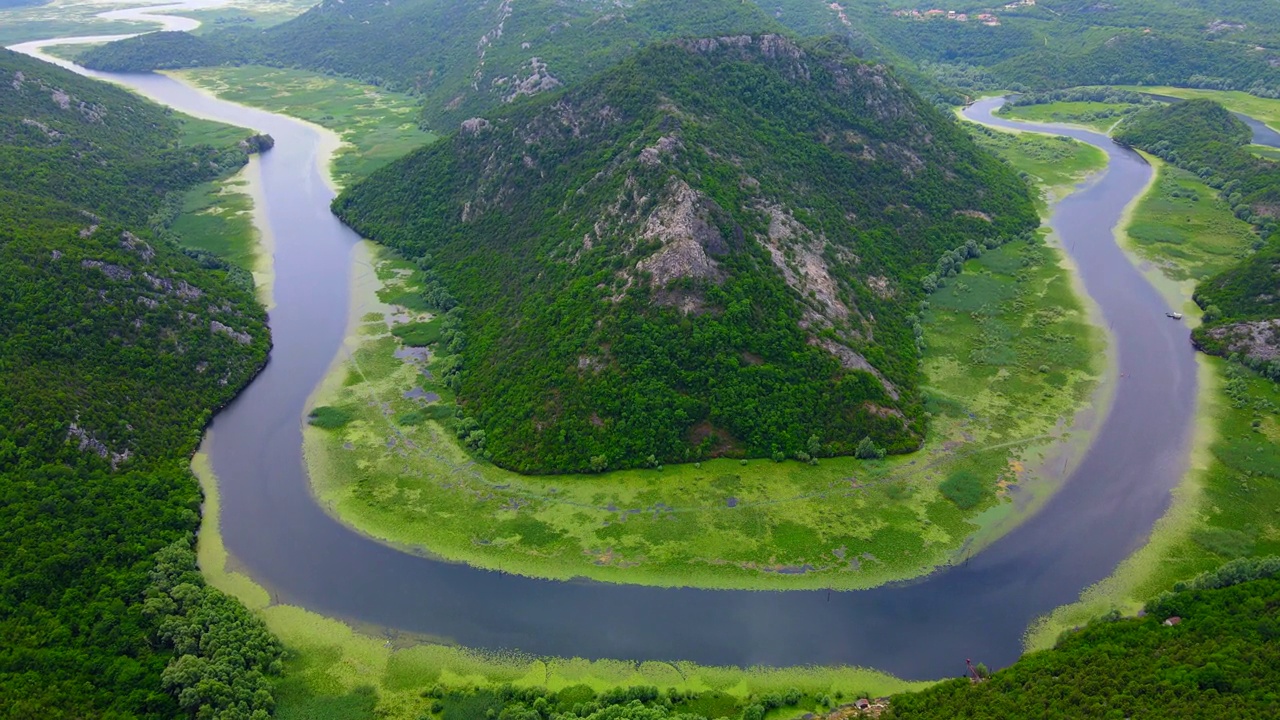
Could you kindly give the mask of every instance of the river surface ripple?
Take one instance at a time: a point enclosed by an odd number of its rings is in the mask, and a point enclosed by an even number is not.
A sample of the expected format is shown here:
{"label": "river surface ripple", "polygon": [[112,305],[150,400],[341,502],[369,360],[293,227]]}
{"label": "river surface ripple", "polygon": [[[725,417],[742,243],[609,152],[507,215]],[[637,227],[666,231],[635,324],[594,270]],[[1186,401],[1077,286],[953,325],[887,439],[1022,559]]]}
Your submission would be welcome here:
{"label": "river surface ripple", "polygon": [[[181,111],[273,134],[277,146],[262,156],[261,175],[268,223],[274,238],[274,306],[269,315],[275,346],[265,371],[214,420],[206,444],[221,488],[221,535],[239,567],[272,591],[273,599],[347,620],[443,638],[470,647],[569,657],[691,661],[719,665],[863,665],[920,680],[962,674],[966,657],[1002,667],[1018,658],[1023,633],[1034,618],[1072,601],[1140,546],[1168,505],[1171,491],[1185,470],[1196,392],[1196,364],[1185,325],[1163,317],[1169,307],[1116,246],[1112,229],[1152,175],[1141,157],[1087,130],[1044,125],[1036,129],[1079,139],[1103,149],[1111,159],[1107,171],[1056,205],[1051,221],[1112,332],[1118,373],[1111,411],[1077,470],[1036,515],[965,563],[910,583],[852,592],[765,592],[663,588],[538,580],[410,555],[363,536],[325,514],[312,497],[301,452],[302,415],[308,396],[325,375],[347,329],[352,249],[359,239],[328,212],[332,194],[320,171],[322,137],[314,128],[289,118],[217,100],[167,76],[98,74],[61,61],[78,72],[123,84]],[[992,98],[965,110],[970,120],[1028,129],[990,115],[1000,101]],[[48,41],[15,48],[35,54]]]}

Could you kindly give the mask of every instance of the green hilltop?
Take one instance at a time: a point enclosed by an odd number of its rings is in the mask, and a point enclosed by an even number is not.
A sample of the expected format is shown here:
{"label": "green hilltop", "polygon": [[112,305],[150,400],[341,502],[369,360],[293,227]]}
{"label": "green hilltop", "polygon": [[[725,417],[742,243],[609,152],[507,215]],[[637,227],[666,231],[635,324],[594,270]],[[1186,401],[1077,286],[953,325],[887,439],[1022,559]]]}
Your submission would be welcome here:
{"label": "green hilltop", "polygon": [[953,121],[904,87],[885,67],[860,62],[839,45],[801,46],[780,35],[681,40],[648,48],[588,83],[484,119],[468,119],[450,139],[414,153],[352,187],[335,201],[335,211],[361,233],[415,258],[432,282],[421,302],[446,314],[439,352],[458,355],[451,371],[462,409],[456,428],[472,448],[504,466],[527,472],[598,470],[724,456],[808,456],[914,450],[924,434],[916,339],[925,275],[950,272],[956,261],[1028,231],[1039,223],[1025,187],[1010,169],[979,149]]}

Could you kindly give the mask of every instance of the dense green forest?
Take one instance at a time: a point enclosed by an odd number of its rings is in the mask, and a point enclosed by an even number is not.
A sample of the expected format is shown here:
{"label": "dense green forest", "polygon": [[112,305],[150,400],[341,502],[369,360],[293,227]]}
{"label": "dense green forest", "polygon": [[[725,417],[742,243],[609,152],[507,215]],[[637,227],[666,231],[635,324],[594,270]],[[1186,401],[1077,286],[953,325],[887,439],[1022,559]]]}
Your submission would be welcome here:
{"label": "dense green forest", "polygon": [[84,54],[79,60],[87,66],[104,72],[130,72],[218,66],[239,59],[234,51],[222,42],[186,32],[162,31],[137,36],[94,48]]}
{"label": "dense green forest", "polygon": [[649,42],[666,38],[777,31],[783,26],[803,36],[841,35],[858,55],[891,63],[923,94],[940,103],[959,103],[974,92],[999,89],[1038,90],[1101,84],[1160,84],[1242,90],[1269,97],[1280,97],[1280,30],[1274,24],[1275,3],[1246,0],[1176,2],[1172,0],[1102,4],[1089,0],[1042,0],[1034,5],[1010,8],[963,2],[948,9],[975,14],[991,12],[997,23],[906,16],[893,12],[928,9],[900,1],[852,0],[839,4],[810,0],[696,0],[638,0],[631,4],[593,1],[567,4],[548,0],[530,2],[327,0],[296,19],[263,31],[240,28],[213,31],[196,41],[148,35],[90,50],[83,59],[92,68],[134,71],[228,63],[258,63],[332,72],[423,95],[425,125],[443,131],[464,118],[484,114],[503,102],[583,80]]}
{"label": "dense green forest", "polygon": [[1013,665],[976,684],[967,679],[955,679],[914,694],[894,697],[888,717],[906,720],[968,720],[1022,718],[1267,718],[1280,716],[1280,559],[1235,561],[1212,573],[1180,586],[1149,603],[1142,616],[1134,618],[1106,617],[1065,635],[1054,649],[1028,654]]}
{"label": "dense green forest", "polygon": [[1277,53],[1263,48],[1280,45],[1273,17],[1274,5],[1238,0],[1222,3],[1151,0],[1145,2],[1099,3],[1088,0],[1042,0],[1034,5],[996,11],[999,25],[891,17],[873,14],[877,39],[917,62],[928,61],[940,75],[981,80],[978,86],[1033,90],[1100,84],[1163,84],[1245,90],[1272,97],[1280,92],[1280,70],[1274,63]]}
{"label": "dense green forest", "polygon": [[89,50],[81,59],[86,66],[105,70],[132,71],[222,64],[226,62],[267,64],[337,73],[394,90],[406,90],[423,96],[425,126],[437,130],[453,130],[461,120],[488,112],[502,104],[586,79],[650,42],[667,38],[763,32],[782,28],[754,5],[736,0],[641,0],[625,5],[599,1],[565,3],[552,0],[493,2],[486,0],[408,0],[389,4],[380,0],[325,0],[296,19],[260,32],[221,31],[194,38],[184,33],[155,33]]}
{"label": "dense green forest", "polygon": [[[1280,29],[1274,21],[1278,8],[1274,2],[1146,0],[1142,2],[1103,3],[1092,0],[1041,0],[1033,5],[1004,7],[1004,3],[958,2],[939,6],[896,0],[848,0],[838,5],[812,0],[758,0],[784,24],[806,35],[833,33],[849,35],[864,52],[890,60],[904,72],[932,79],[919,87],[941,101],[962,102],[964,95],[986,90],[1038,90],[1101,84],[1160,84],[1243,90],[1270,97],[1280,96],[1280,68],[1275,61],[1280,55]],[[968,14],[966,23],[944,17],[928,19],[910,15],[910,10],[927,11],[933,6]],[[996,24],[988,24],[975,16],[989,12]]]}
{"label": "dense green forest", "polygon": [[1026,187],[1009,168],[979,149],[953,121],[901,85],[885,67],[858,62],[839,43],[804,49],[779,35],[687,41],[651,47],[575,90],[472,122],[449,140],[416,152],[350,188],[334,202],[337,213],[361,233],[416,258],[430,285],[418,304],[447,312],[440,352],[460,355],[452,370],[464,412],[457,429],[474,450],[518,471],[596,470],[727,455],[794,457],[913,450],[925,431],[918,387],[918,308],[929,283],[956,273],[960,260],[1027,231],[1038,223]]}
{"label": "dense green forest", "polygon": [[1254,253],[1229,269],[1200,283],[1194,299],[1205,311],[1204,324],[1193,332],[1196,343],[1208,352],[1225,356],[1233,354],[1270,377],[1280,379],[1280,259],[1280,164],[1256,156],[1246,148],[1253,134],[1245,124],[1220,105],[1208,100],[1192,100],[1146,110],[1129,119],[1117,134],[1116,140],[1152,153],[1199,176],[1223,195],[1237,216],[1252,223],[1259,234]]}
{"label": "dense green forest", "polygon": [[169,112],[130,93],[0,49],[0,505],[0,718],[264,718],[273,705],[268,675],[278,670],[279,645],[240,604],[203,585],[191,548],[199,523],[200,491],[187,466],[211,412],[230,400],[265,362],[269,342],[264,313],[240,275],[210,256],[191,257],[176,246],[165,227],[180,191],[238,169],[247,157],[239,148],[183,147],[178,122]]}

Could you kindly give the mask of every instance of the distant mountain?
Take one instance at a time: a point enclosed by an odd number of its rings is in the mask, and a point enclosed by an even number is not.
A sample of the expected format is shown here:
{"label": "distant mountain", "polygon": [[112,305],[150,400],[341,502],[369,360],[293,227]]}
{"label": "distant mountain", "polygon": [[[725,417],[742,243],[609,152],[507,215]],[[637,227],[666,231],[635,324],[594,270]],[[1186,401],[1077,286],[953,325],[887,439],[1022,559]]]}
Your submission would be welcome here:
{"label": "distant mountain", "polygon": [[453,127],[462,119],[491,111],[498,106],[585,79],[653,41],[679,37],[781,31],[781,27],[755,5],[737,0],[581,0],[573,2],[542,0],[326,0],[299,17],[261,32],[228,31],[212,33],[180,44],[158,32],[91,50],[81,58],[89,68],[134,71],[238,62],[257,62],[344,74],[373,83],[414,92],[423,96],[425,123],[432,127]]}
{"label": "distant mountain", "polygon": [[648,48],[591,81],[485,118],[468,118],[451,138],[404,158],[349,189],[335,201],[335,211],[362,234],[407,253],[428,271],[431,301],[461,318],[465,343],[456,381],[466,419],[483,430],[487,451],[496,462],[525,472],[580,470],[712,457],[852,453],[864,437],[893,452],[916,449],[924,432],[913,316],[923,296],[922,280],[945,254],[961,246],[995,245],[1039,223],[1023,183],[1004,165],[978,149],[956,123],[908,90],[884,67],[860,62],[838,43],[803,47],[778,34],[677,41]]}

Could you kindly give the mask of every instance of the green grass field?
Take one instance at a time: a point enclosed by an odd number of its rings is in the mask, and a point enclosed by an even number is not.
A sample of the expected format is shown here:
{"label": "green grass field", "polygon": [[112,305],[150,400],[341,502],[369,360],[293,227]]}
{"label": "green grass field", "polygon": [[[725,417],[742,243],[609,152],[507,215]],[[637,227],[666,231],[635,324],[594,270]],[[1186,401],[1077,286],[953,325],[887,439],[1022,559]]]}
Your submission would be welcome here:
{"label": "green grass field", "polygon": [[1221,271],[1251,252],[1257,237],[1248,224],[1235,217],[1227,203],[1219,197],[1219,192],[1204,184],[1196,175],[1150,157],[1158,171],[1153,185],[1137,206],[1126,231],[1130,247],[1142,258],[1156,263],[1167,278],[1174,281],[1199,280]]}
{"label": "green grass field", "polygon": [[305,11],[315,4],[309,0],[232,0],[227,4],[219,7],[202,10],[179,11],[171,14],[193,18],[201,22],[201,26],[195,30],[193,34],[202,34],[230,27],[260,29],[266,28],[293,18]]}
{"label": "green grass field", "polygon": [[[250,163],[235,175],[194,187],[184,195],[180,214],[170,227],[181,239],[184,246],[208,251],[253,274],[260,301],[269,306],[272,271],[269,250],[263,246],[266,239],[255,221],[254,210],[255,204],[256,158],[250,158]],[[185,145],[205,144],[222,147],[234,144],[252,134],[252,130],[175,113],[181,128],[180,142]]]}
{"label": "green grass field", "polygon": [[[0,47],[36,40],[59,37],[120,34],[143,32],[159,28],[155,23],[138,23],[100,20],[95,17],[98,13],[120,6],[105,6],[74,0],[54,0],[48,4],[30,7],[0,9]],[[151,5],[156,3],[141,1],[137,5]]]}
{"label": "green grass field", "polygon": [[1105,166],[1106,155],[1098,148],[1060,136],[1049,136],[1025,132],[1015,133],[992,129],[988,130],[974,129],[973,134],[976,140],[987,149],[1002,157],[1022,173],[1033,186],[1039,189],[1039,204],[1042,214],[1047,212],[1048,204],[1067,193],[1090,173]]}
{"label": "green grass field", "polygon": [[230,178],[197,186],[185,195],[181,214],[170,228],[180,235],[187,246],[210,251],[231,263],[251,272],[255,270],[259,253],[257,246],[258,234],[253,221],[253,199],[248,193],[248,183],[242,172]]}
{"label": "green grass field", "polygon": [[341,185],[363,176],[418,147],[433,141],[435,136],[420,130],[417,125],[418,105],[410,96],[386,91],[350,80],[297,70],[246,66],[187,70],[174,73],[178,77],[210,91],[224,99],[292,116],[337,131],[344,142],[333,161],[334,179]]}
{"label": "green grass field", "polygon": [[1248,148],[1255,156],[1280,163],[1280,149],[1267,146],[1257,145],[1250,145]]}
{"label": "green grass field", "polygon": [[86,44],[54,45],[43,48],[42,52],[48,55],[59,58],[72,61],[76,61],[80,55],[91,48],[101,45],[101,43],[90,43]]}
{"label": "green grass field", "polygon": [[1106,133],[1120,120],[1124,114],[1141,107],[1133,104],[1113,104],[1098,102],[1057,102],[1045,104],[1022,106],[1005,106],[1000,112],[1001,116],[1009,119],[1033,122],[1047,122],[1078,125]]}

